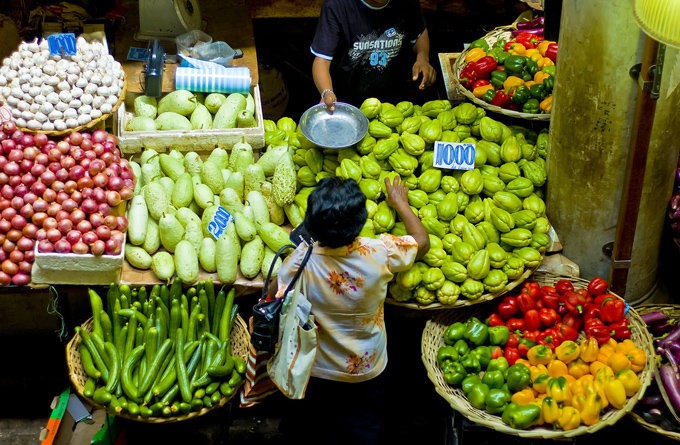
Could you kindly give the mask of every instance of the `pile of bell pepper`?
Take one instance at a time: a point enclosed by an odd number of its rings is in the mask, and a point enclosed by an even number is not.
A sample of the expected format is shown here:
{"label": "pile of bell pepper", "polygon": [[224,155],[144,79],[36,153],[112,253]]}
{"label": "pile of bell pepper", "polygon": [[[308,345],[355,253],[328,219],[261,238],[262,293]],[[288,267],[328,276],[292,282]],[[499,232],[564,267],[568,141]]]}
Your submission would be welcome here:
{"label": "pile of bell pepper", "polygon": [[[625,306],[618,305],[620,298],[608,292],[608,284],[599,277],[590,281],[585,289],[575,289],[571,280],[560,280],[554,286],[541,286],[532,281],[525,282],[519,293],[505,298],[498,304],[497,310],[483,321],[475,316],[449,325],[443,335],[444,345],[438,349],[437,362],[447,383],[462,390],[471,406],[500,416],[503,422],[516,429],[548,424],[553,428],[568,430],[598,422],[602,413],[609,407],[620,409],[643,387],[638,375],[648,363],[645,352],[630,339],[630,331],[610,327],[625,320]],[[610,330],[607,337],[598,332],[589,334],[582,316],[590,311],[590,319],[597,318]]]}
{"label": "pile of bell pepper", "polygon": [[459,76],[459,82],[476,97],[488,103],[506,109],[533,114],[550,113],[552,106],[552,95],[558,46],[557,42],[543,39],[542,36],[527,32],[520,32],[507,41],[500,39],[491,46],[483,37],[471,43],[464,55],[465,64]]}

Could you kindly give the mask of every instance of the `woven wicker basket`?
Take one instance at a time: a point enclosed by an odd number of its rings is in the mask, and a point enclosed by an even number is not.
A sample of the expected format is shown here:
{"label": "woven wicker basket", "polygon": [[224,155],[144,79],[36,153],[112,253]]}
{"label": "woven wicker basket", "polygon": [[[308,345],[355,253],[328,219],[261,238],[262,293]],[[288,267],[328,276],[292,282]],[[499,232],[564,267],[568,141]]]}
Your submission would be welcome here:
{"label": "woven wicker basket", "polygon": [[[680,305],[668,304],[644,304],[636,307],[637,312],[642,315],[658,310],[662,310],[672,319],[680,319]],[[669,431],[655,424],[648,422],[641,416],[632,410],[629,415],[632,419],[646,429],[675,440],[680,440],[680,432]],[[666,402],[669,411],[673,416],[677,416],[671,404],[669,403],[658,373],[656,368],[654,373],[654,377],[660,393]]]}
{"label": "woven wicker basket", "polygon": [[402,302],[396,300],[390,297],[386,298],[386,303],[397,306],[419,310],[432,310],[453,309],[471,306],[493,300],[503,295],[512,290],[522,283],[534,272],[536,268],[525,270],[523,274],[517,279],[510,282],[500,291],[496,293],[490,293],[484,294],[479,298],[474,300],[470,300],[462,298],[458,299],[454,304],[446,305],[436,302],[425,305],[410,301]]}
{"label": "woven wicker basket", "polygon": [[67,128],[63,130],[54,130],[50,131],[46,130],[36,130],[23,127],[19,127],[17,128],[25,133],[33,134],[40,133],[54,137],[63,136],[67,134],[100,128],[108,118],[112,117],[123,102],[125,98],[127,90],[127,81],[125,78],[120,95],[117,102],[112,108],[111,112],[104,114],[98,118],[92,120],[86,124],[71,128]]}
{"label": "woven wicker basket", "polygon": [[[455,61],[453,64],[453,81],[456,86],[456,90],[461,92],[471,101],[479,107],[511,117],[539,121],[548,121],[551,117],[550,113],[537,114],[520,112],[506,109],[486,102],[474,96],[471,91],[460,84],[458,80],[465,65],[465,57],[468,51],[466,48]],[[499,27],[486,34],[483,38],[491,46],[497,41],[502,39],[509,40],[511,36],[511,31],[515,29],[513,26],[507,26],[503,27]]]}
{"label": "woven wicker basket", "polygon": [[[83,369],[78,348],[82,338],[76,333],[66,346],[66,354],[69,377],[78,395],[94,406],[103,407],[83,395],[83,391],[85,383],[88,377]],[[231,397],[223,397],[220,401],[209,408],[205,407],[198,411],[193,411],[187,414],[168,417],[153,417],[146,418],[139,416],[131,416],[125,413],[117,413],[110,409],[110,413],[123,418],[145,423],[170,423],[182,421],[201,416],[217,408],[224,406],[233,396],[239,393],[235,390]],[[239,356],[247,360],[250,337],[248,329],[245,322],[241,316],[237,315],[231,333],[230,342],[232,354]],[[82,328],[89,332],[92,326],[92,317],[82,324]]]}
{"label": "woven wicker basket", "polygon": [[[592,433],[615,423],[630,411],[641,397],[651,382],[654,367],[653,360],[648,360],[646,365],[639,375],[642,385],[641,390],[634,396],[628,399],[624,407],[619,410],[609,409],[602,414],[599,422],[591,426],[582,425],[570,431],[555,430],[541,426],[525,430],[514,429],[503,423],[500,417],[475,408],[468,401],[461,389],[452,387],[445,382],[442,371],[437,364],[436,355],[439,348],[444,345],[443,334],[448,325],[457,321],[463,321],[473,315],[482,315],[491,310],[492,306],[480,306],[471,311],[453,311],[439,312],[427,322],[422,337],[422,357],[428,376],[435,386],[435,390],[457,411],[471,421],[502,433],[528,438],[560,439]],[[644,323],[635,310],[631,308],[627,315],[632,331],[632,339],[636,345],[644,350],[648,357],[653,357],[654,353],[652,341]],[[568,278],[577,287],[587,287],[588,280],[544,274],[536,274],[530,278],[542,285],[553,285],[561,278]]]}

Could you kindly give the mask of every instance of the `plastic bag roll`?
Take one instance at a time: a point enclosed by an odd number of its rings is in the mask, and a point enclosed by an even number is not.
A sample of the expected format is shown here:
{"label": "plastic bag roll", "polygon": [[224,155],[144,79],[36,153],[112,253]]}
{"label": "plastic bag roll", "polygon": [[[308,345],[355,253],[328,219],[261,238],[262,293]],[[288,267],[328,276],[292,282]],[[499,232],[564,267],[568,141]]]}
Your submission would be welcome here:
{"label": "plastic bag roll", "polygon": [[213,69],[186,67],[178,66],[175,72],[175,81],[176,89],[183,89],[196,92],[211,93],[240,93],[247,94],[250,90],[252,80],[249,67],[222,67]]}

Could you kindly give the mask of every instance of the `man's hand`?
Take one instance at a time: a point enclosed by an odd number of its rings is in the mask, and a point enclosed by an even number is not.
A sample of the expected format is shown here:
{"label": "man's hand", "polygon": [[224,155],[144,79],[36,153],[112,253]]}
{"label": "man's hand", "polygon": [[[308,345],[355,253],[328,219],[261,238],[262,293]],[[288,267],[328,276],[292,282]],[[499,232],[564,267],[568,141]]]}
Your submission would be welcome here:
{"label": "man's hand", "polygon": [[422,78],[419,87],[420,90],[424,90],[426,88],[430,86],[435,82],[436,78],[436,71],[429,62],[423,61],[417,59],[413,66],[412,71],[413,75],[413,79],[415,82],[422,73]]}
{"label": "man's hand", "polygon": [[335,103],[337,100],[337,98],[335,94],[332,90],[328,89],[322,92],[321,100],[320,103],[324,103],[328,111],[328,112],[332,113],[335,109]]}

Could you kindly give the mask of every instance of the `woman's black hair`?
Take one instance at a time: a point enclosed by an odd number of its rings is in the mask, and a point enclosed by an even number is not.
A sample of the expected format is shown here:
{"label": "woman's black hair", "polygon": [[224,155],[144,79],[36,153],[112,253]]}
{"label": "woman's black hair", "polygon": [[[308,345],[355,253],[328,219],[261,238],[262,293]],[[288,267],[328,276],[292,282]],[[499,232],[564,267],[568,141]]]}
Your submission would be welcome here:
{"label": "woman's black hair", "polygon": [[366,197],[354,179],[345,179],[338,177],[327,177],[320,181],[313,192],[309,195],[304,223],[307,230],[314,240],[325,246],[332,247],[339,247],[351,244],[359,234],[367,219]]}

